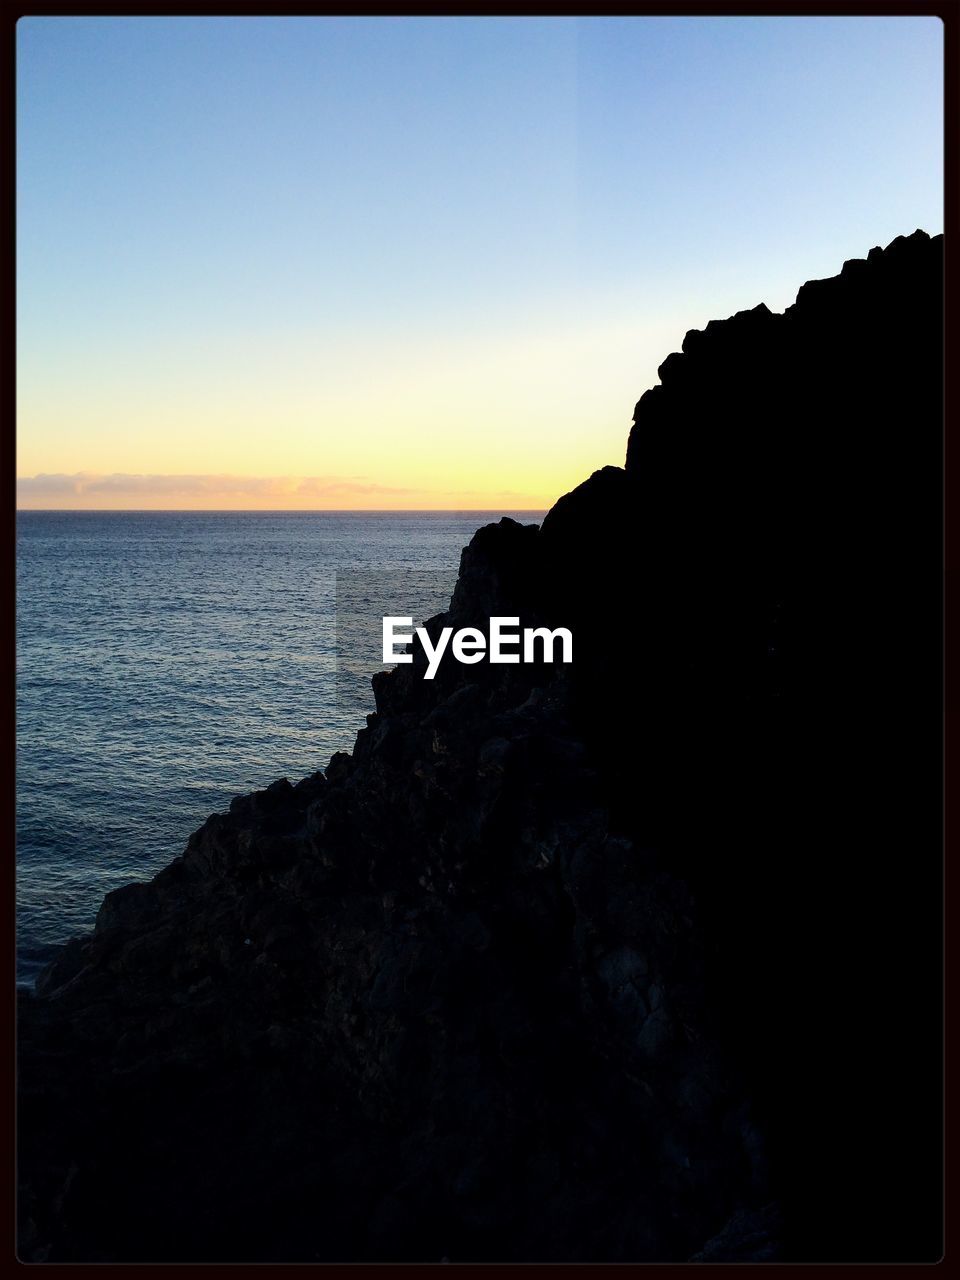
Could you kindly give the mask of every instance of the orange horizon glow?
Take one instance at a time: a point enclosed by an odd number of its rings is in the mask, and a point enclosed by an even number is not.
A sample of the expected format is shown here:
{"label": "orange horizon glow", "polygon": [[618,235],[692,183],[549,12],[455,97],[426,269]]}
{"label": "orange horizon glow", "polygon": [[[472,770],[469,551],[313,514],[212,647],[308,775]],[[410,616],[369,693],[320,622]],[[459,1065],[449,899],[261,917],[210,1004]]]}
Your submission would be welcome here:
{"label": "orange horizon glow", "polygon": [[182,507],[178,508],[92,507],[18,507],[17,512],[27,514],[212,514],[315,514],[319,515],[434,514],[464,515],[501,513],[543,516],[553,504],[527,508],[504,504],[491,506],[473,507],[317,508],[240,508]]}
{"label": "orange horizon glow", "polygon": [[40,475],[17,478],[17,509],[21,511],[162,512],[330,512],[517,511],[544,512],[561,494],[503,489],[432,489],[383,485],[358,477],[268,477],[216,475],[140,475],[84,473]]}
{"label": "orange horizon glow", "polygon": [[623,462],[634,402],[656,378],[656,363],[684,332],[673,315],[645,327],[621,305],[583,325],[539,317],[482,337],[406,335],[403,341],[342,338],[324,347],[300,337],[265,369],[262,354],[270,338],[218,339],[198,354],[177,346],[174,379],[158,383],[138,353],[105,352],[70,390],[49,382],[42,366],[21,355],[18,448],[17,508],[23,510],[546,510],[600,467]]}

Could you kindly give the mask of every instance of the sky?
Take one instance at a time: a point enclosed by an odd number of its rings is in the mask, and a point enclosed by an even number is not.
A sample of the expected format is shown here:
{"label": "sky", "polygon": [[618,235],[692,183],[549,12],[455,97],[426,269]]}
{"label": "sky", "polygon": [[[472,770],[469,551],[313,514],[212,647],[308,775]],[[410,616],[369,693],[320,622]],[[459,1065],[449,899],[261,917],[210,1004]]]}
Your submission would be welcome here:
{"label": "sky", "polygon": [[604,18],[21,18],[17,25],[17,503],[24,508],[239,509],[544,509],[603,464],[622,465],[635,403],[688,330],[762,302],[783,311],[805,280],[835,274],[844,261],[918,228],[942,231],[942,23],[932,17]]}

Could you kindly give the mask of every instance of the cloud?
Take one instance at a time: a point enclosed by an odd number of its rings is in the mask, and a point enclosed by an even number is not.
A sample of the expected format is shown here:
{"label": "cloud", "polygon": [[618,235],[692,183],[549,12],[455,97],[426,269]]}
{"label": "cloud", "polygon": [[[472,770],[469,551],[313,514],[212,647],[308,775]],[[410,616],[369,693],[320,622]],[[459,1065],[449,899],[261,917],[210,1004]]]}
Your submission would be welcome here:
{"label": "cloud", "polygon": [[44,501],[123,501],[167,499],[195,502],[203,498],[219,504],[228,499],[242,502],[278,499],[285,503],[294,500],[310,502],[369,497],[393,497],[405,495],[412,490],[372,482],[362,476],[264,477],[234,476],[226,474],[187,475],[75,472],[71,474],[45,473],[17,479],[17,501],[31,505]]}

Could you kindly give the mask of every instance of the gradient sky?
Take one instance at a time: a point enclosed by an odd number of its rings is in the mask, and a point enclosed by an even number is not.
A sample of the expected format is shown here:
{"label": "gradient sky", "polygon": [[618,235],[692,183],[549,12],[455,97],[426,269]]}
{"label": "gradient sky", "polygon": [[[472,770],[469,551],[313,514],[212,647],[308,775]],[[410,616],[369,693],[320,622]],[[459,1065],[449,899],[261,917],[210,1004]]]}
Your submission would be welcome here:
{"label": "gradient sky", "polygon": [[21,507],[246,508],[544,508],[602,464],[622,464],[634,404],[686,330],[760,302],[782,311],[805,279],[834,274],[844,262],[915,228],[942,231],[942,24],[935,18],[638,18],[596,19],[62,18],[22,18],[18,25],[18,488]]}

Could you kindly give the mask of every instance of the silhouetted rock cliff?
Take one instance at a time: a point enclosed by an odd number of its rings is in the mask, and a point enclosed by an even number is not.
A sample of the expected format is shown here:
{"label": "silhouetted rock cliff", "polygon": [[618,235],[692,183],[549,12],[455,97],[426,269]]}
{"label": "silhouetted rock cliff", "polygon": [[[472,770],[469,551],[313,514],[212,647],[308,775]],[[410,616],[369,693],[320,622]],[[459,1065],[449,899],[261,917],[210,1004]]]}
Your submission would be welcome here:
{"label": "silhouetted rock cliff", "polygon": [[20,1022],[20,1256],[30,1260],[595,1260],[930,1259],[939,1255],[939,638],[942,243],[919,232],[807,286],[782,316],[759,307],[688,335],[638,405],[624,469],[607,466],[557,503],[539,529],[505,520],[479,530],[464,553],[450,610],[429,627],[485,622],[495,612],[574,629],[573,667],[442,664],[436,681],[421,680],[425,657],[373,678],[377,709],[353,749],[294,787],[284,779],[211,817],[155,880],[109,894],[92,935],[70,942],[23,1003]]}

